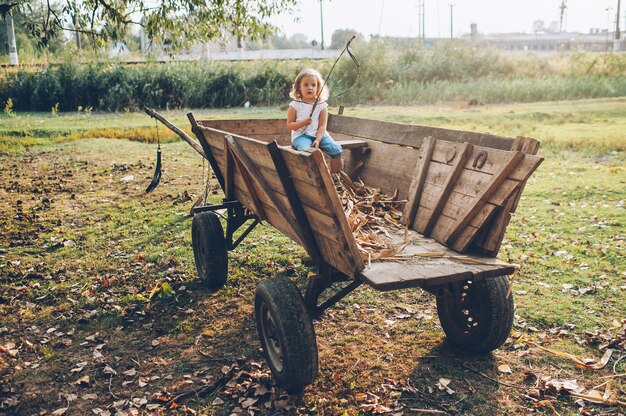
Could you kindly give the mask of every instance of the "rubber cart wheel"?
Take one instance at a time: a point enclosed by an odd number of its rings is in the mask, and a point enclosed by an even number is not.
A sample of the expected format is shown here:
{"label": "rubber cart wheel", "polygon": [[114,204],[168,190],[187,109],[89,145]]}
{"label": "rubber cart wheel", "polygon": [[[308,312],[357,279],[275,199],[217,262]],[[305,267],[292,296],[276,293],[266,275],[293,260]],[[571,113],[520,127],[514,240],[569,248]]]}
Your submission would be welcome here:
{"label": "rubber cart wheel", "polygon": [[440,322],[449,342],[467,351],[478,353],[487,353],[501,346],[506,340],[512,328],[514,311],[514,303],[512,293],[506,296],[509,286],[509,280],[506,275],[493,278],[488,278],[481,281],[463,280],[446,286],[447,290],[444,295],[437,297],[437,308]]}
{"label": "rubber cart wheel", "polygon": [[257,286],[254,299],[256,324],[264,355],[269,365],[276,383],[291,394],[298,394],[315,379],[318,369],[318,354],[315,334],[312,321],[305,307],[301,294],[293,282],[286,277],[280,276],[263,281]]}
{"label": "rubber cart wheel", "polygon": [[212,290],[216,290],[222,287],[226,283],[228,272],[228,258],[226,242],[223,230],[218,216],[213,212],[204,212],[194,215],[192,222],[192,243],[195,261],[200,281],[207,287]]}

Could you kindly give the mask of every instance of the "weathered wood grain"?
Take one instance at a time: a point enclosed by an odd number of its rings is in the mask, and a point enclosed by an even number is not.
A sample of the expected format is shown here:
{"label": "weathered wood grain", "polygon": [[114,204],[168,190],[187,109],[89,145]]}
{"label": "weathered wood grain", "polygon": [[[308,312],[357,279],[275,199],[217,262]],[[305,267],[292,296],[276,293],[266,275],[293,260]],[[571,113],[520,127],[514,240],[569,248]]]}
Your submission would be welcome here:
{"label": "weathered wood grain", "polygon": [[425,138],[418,158],[410,187],[408,193],[402,220],[403,224],[408,225],[413,223],[419,204],[420,199],[425,183],[428,171],[431,164],[432,155],[437,141],[431,137]]}
{"label": "weathered wood grain", "polygon": [[428,236],[432,231],[435,225],[439,219],[439,215],[443,209],[450,193],[454,187],[457,179],[462,172],[466,161],[473,147],[470,143],[465,143],[459,146],[458,153],[454,157],[453,164],[441,188],[442,190],[429,218],[424,229],[419,231]]}
{"label": "weathered wood grain", "polygon": [[429,136],[437,139],[460,143],[466,142],[476,145],[505,150],[510,150],[514,139],[507,137],[490,134],[415,125],[404,124],[357,118],[339,115],[330,114],[326,129],[330,132],[340,133],[362,138],[377,140],[387,143],[420,147],[424,138]]}
{"label": "weathered wood grain", "polygon": [[492,194],[497,190],[523,157],[522,152],[516,151],[510,153],[509,157],[502,165],[499,171],[494,174],[489,182],[482,187],[474,198],[471,205],[466,206],[464,212],[456,218],[453,224],[445,231],[443,241],[450,246],[457,238],[474,217],[484,206],[488,201]]}

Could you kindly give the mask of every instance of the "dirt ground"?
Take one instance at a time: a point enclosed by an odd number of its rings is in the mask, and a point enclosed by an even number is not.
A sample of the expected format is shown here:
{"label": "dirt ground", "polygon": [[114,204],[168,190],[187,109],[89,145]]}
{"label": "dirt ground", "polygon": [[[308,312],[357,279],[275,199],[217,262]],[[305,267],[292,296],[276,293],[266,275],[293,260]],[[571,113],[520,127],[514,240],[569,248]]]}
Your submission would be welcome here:
{"label": "dirt ground", "polygon": [[290,396],[274,385],[261,353],[253,316],[253,296],[256,283],[277,273],[287,273],[302,285],[308,270],[301,264],[302,250],[266,226],[259,227],[231,256],[229,282],[220,292],[212,293],[197,282],[191,249],[189,208],[202,189],[202,161],[185,144],[165,144],[163,181],[152,194],[143,193],[154,170],[154,146],[130,142],[93,139],[33,149],[25,154],[0,158],[0,412],[17,415],[252,414],[309,414],[332,415],[377,414],[521,415],[530,414],[619,414],[626,407],[594,405],[564,394],[556,381],[606,391],[607,372],[583,370],[568,360],[519,343],[520,326],[502,348],[487,356],[472,356],[449,347],[440,328],[433,296],[418,290],[407,290],[382,294],[362,287],[329,311],[315,325],[321,367],[317,379],[301,396]]}

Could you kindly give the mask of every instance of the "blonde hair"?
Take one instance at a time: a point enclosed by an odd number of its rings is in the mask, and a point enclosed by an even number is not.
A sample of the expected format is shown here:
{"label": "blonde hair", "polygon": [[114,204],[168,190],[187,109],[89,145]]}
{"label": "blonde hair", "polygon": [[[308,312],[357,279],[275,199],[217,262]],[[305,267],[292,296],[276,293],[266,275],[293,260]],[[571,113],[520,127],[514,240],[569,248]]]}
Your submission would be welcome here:
{"label": "blonde hair", "polygon": [[[321,74],[316,70],[311,68],[307,68],[300,71],[295,80],[292,86],[292,89],[289,94],[290,97],[297,100],[302,99],[302,95],[300,91],[300,83],[304,77],[314,77],[317,79],[318,89],[316,93],[316,97],[319,97],[319,101],[323,102],[327,100],[329,96],[329,90],[323,79]],[[323,85],[324,85],[323,89],[319,92]]]}

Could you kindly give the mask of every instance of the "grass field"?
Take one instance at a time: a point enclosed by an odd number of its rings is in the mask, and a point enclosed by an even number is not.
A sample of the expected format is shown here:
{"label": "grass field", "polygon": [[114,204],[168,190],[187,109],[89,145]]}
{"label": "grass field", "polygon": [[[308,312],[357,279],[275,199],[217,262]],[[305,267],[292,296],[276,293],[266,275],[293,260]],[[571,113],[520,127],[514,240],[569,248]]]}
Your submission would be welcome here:
{"label": "grass field", "polygon": [[[155,144],[155,122],[142,114],[22,114],[0,116],[0,276],[0,400],[8,414],[30,414],[67,408],[66,414],[79,415],[119,409],[140,414],[229,414],[239,408],[258,414],[378,414],[523,415],[614,415],[625,412],[626,298],[626,98],[476,107],[360,107],[346,109],[345,115],[534,137],[542,141],[541,155],[547,158],[530,180],[507,232],[499,257],[522,267],[512,286],[517,308],[513,334],[504,346],[489,356],[470,356],[449,347],[439,326],[433,297],[418,290],[383,293],[362,287],[334,307],[315,325],[320,355],[320,374],[302,397],[290,397],[272,385],[267,367],[262,360],[252,313],[252,297],[258,281],[285,272],[302,284],[309,270],[302,264],[303,250],[267,225],[259,226],[230,256],[229,282],[223,290],[212,294],[198,285],[191,247],[189,207],[202,189],[202,161],[192,149],[159,126],[158,134],[168,142],[163,147],[163,180],[153,193],[143,194],[154,170]],[[197,111],[198,117],[228,118],[283,117],[281,109],[244,109],[235,111]],[[603,369],[583,369],[563,353],[599,360],[609,348],[614,350]],[[605,404],[578,402],[567,391],[574,385],[603,397]],[[165,115],[180,126],[188,126],[184,112],[172,112]],[[222,198],[213,179],[213,201]]]}
{"label": "grass field", "polygon": [[[419,107],[393,106],[373,107],[361,106],[346,109],[348,115],[384,120],[470,130],[484,131],[511,136],[520,135],[541,138],[543,150],[559,150],[572,149],[591,154],[603,154],[607,152],[626,150],[626,97],[614,98],[485,106],[469,106],[462,104],[455,106],[429,106]],[[23,113],[0,116],[0,152],[16,152],[31,144],[38,144],[53,141],[57,142],[89,137],[120,138],[139,141],[156,142],[157,128],[154,120],[142,113],[91,113],[61,113],[56,115],[41,113]],[[286,112],[276,108],[249,108],[232,110],[193,110],[195,116],[204,118],[283,118]],[[162,113],[170,120],[190,132],[185,110]],[[176,135],[160,125],[158,132],[163,140],[177,140]]]}

